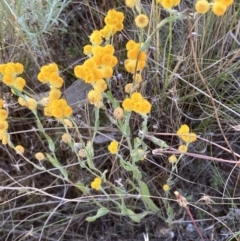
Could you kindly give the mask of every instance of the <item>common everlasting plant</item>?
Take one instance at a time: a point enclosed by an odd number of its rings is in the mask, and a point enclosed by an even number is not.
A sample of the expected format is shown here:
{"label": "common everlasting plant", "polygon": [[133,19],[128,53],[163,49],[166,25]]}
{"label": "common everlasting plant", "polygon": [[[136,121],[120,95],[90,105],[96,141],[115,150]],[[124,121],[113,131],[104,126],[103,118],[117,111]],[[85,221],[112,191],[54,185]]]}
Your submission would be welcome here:
{"label": "common everlasting plant", "polygon": [[[35,119],[35,129],[47,143],[47,147],[43,150],[37,150],[32,158],[24,153],[27,148],[18,143],[13,143],[8,132],[9,125],[7,105],[1,98],[0,103],[0,139],[3,145],[8,145],[15,150],[18,155],[37,169],[46,172],[75,187],[87,197],[91,197],[98,210],[94,215],[86,218],[87,221],[91,222],[109,213],[126,216],[135,222],[140,222],[145,216],[155,213],[163,220],[171,223],[173,219],[173,213],[170,203],[164,199],[167,217],[163,217],[160,213],[160,209],[151,196],[151,192],[140,166],[151,152],[150,143],[156,147],[152,154],[166,153],[166,160],[170,163],[169,175],[162,185],[164,197],[168,199],[170,191],[174,184],[173,175],[177,172],[178,166],[182,159],[188,152],[190,145],[198,139],[197,134],[191,131],[189,126],[183,123],[176,132],[172,134],[177,136],[179,144],[177,148],[173,148],[170,144],[149,133],[148,128],[149,117],[154,109],[153,100],[147,96],[147,91],[144,91],[144,78],[142,74],[148,64],[148,50],[153,36],[165,25],[173,22],[195,17],[199,14],[206,14],[211,10],[216,16],[222,16],[234,0],[216,0],[212,2],[205,0],[198,0],[195,5],[196,12],[188,16],[185,12],[179,12],[175,8],[180,4],[180,0],[157,0],[155,4],[163,9],[170,15],[158,23],[155,30],[147,37],[143,34],[144,29],[148,27],[150,21],[139,0],[125,0],[126,6],[132,9],[135,16],[134,20],[138,33],[138,39],[127,39],[125,46],[125,59],[118,59],[115,48],[115,38],[124,28],[124,13],[113,9],[109,10],[104,18],[104,28],[94,30],[89,37],[89,41],[82,50],[86,58],[81,64],[75,65],[73,71],[76,81],[82,81],[91,86],[91,90],[87,94],[88,102],[94,109],[94,123],[93,134],[88,141],[84,140],[75,120],[73,109],[62,95],[62,89],[64,82],[59,70],[59,66],[55,63],[49,63],[41,67],[37,77],[38,81],[43,85],[47,85],[49,89],[48,95],[37,101],[26,89],[27,81],[20,76],[24,70],[24,66],[20,63],[10,62],[0,65],[1,81],[11,88],[12,93],[17,97],[19,106],[26,108],[32,113]],[[121,134],[117,137],[109,139],[104,145],[105,150],[117,164],[124,174],[119,180],[113,180],[109,178],[111,170],[99,168],[95,160],[95,141],[100,128],[100,115],[103,111],[110,124]],[[62,163],[61,157],[57,153],[57,144],[54,138],[47,132],[44,119],[52,118],[63,127],[64,132],[61,136],[61,142],[65,144],[75,156],[74,160],[77,164],[79,169],[84,169],[89,177],[87,180],[80,179],[77,181],[73,181],[68,170]],[[112,88],[113,77],[116,69],[122,66],[124,75],[128,76],[128,83],[123,87],[124,97],[120,99],[116,97]],[[136,201],[141,201],[145,209],[140,211],[127,205],[126,200],[127,196]],[[130,127],[133,115],[139,122],[139,130],[133,134]],[[57,173],[48,170],[43,162],[48,162],[57,169]],[[107,202],[111,203],[110,208],[98,199],[94,194],[103,196]],[[167,81],[165,86],[167,89],[169,84]]]}

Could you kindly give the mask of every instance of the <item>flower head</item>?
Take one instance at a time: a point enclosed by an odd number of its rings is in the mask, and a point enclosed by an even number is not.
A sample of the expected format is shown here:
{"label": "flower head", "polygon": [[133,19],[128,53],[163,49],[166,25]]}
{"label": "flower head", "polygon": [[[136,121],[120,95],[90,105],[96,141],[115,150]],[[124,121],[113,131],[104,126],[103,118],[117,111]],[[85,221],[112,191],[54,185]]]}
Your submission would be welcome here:
{"label": "flower head", "polygon": [[166,192],[168,192],[170,188],[168,184],[164,184],[163,186],[163,190]]}
{"label": "flower head", "polygon": [[225,5],[221,2],[215,1],[213,5],[212,10],[215,15],[220,16],[224,15],[227,9],[227,6]]}
{"label": "flower head", "polygon": [[136,5],[137,1],[138,0],[125,0],[125,2],[126,6],[132,8]]}
{"label": "flower head", "polygon": [[118,142],[114,140],[115,141],[113,141],[109,144],[108,149],[111,154],[116,154],[118,151],[118,147],[119,143]]}
{"label": "flower head", "polygon": [[189,148],[185,145],[180,145],[178,148],[179,151],[183,153],[186,153],[188,149]]}
{"label": "flower head", "polygon": [[43,161],[45,158],[44,154],[42,152],[38,152],[35,154],[35,158],[39,161]]}
{"label": "flower head", "polygon": [[97,90],[90,90],[88,94],[88,99],[91,104],[98,105],[102,100],[102,96],[101,92],[100,92]]}
{"label": "flower head", "polygon": [[124,115],[123,109],[120,107],[118,107],[114,109],[113,116],[116,117],[114,118],[118,120],[122,118]]}
{"label": "flower head", "polygon": [[209,11],[210,7],[210,5],[208,1],[206,0],[200,0],[196,2],[195,7],[196,11],[201,14],[203,14]]}
{"label": "flower head", "polygon": [[127,84],[126,84],[124,89],[127,94],[128,92],[128,94],[132,92],[133,88],[133,83],[129,83]]}
{"label": "flower head", "polygon": [[91,181],[91,188],[92,188],[98,191],[99,189],[100,191],[102,181],[101,178],[97,177],[96,177],[92,183]]}
{"label": "flower head", "polygon": [[0,120],[0,132],[3,132],[7,130],[8,128],[8,122],[5,120]]}
{"label": "flower head", "polygon": [[177,158],[174,154],[168,157],[168,161],[171,163],[176,163],[177,162]]}
{"label": "flower head", "polygon": [[18,154],[23,154],[24,153],[24,149],[21,145],[17,145],[15,148],[15,150],[17,153]]}
{"label": "flower head", "polygon": [[71,135],[67,133],[64,133],[62,136],[62,141],[65,143],[67,143],[71,141]]}
{"label": "flower head", "polygon": [[0,121],[5,120],[7,119],[8,115],[7,111],[5,109],[1,109],[0,107]]}
{"label": "flower head", "polygon": [[100,45],[102,42],[102,36],[101,31],[95,30],[94,30],[90,36],[90,42],[94,45]]}
{"label": "flower head", "polygon": [[135,19],[135,24],[138,26],[136,27],[143,28],[147,26],[149,21],[148,17],[144,14],[139,14]]}

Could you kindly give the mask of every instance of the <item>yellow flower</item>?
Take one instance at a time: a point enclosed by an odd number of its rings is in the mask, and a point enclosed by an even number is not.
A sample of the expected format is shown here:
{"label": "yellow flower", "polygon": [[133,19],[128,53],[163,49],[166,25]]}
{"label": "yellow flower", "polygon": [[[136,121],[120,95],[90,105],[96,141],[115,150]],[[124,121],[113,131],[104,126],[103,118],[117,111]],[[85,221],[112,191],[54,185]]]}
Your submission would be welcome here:
{"label": "yellow flower", "polygon": [[138,26],[136,27],[143,28],[147,26],[149,21],[148,17],[144,14],[139,14],[135,19],[135,24]]}
{"label": "yellow flower", "polygon": [[182,134],[184,134],[189,133],[189,129],[190,130],[188,126],[189,125],[184,124],[182,125],[181,126],[177,132],[177,134],[180,138]]}
{"label": "yellow flower", "polygon": [[62,119],[64,116],[64,115],[63,111],[61,107],[57,107],[53,109],[51,115],[56,118],[58,119]]}
{"label": "yellow flower", "polygon": [[8,128],[8,122],[4,120],[0,120],[0,132],[6,131]]}
{"label": "yellow flower", "polygon": [[22,74],[24,70],[24,68],[22,64],[20,63],[15,63],[15,67],[14,65],[16,73],[17,74]]}
{"label": "yellow flower", "polygon": [[133,82],[134,80],[137,84],[138,83],[142,82],[142,76],[140,74],[136,74],[134,75],[133,76]]}
{"label": "yellow flower", "polygon": [[4,109],[0,109],[0,121],[3,121],[7,119],[8,115],[7,111]]}
{"label": "yellow flower", "polygon": [[137,48],[135,49],[140,49],[140,44],[135,42],[134,40],[129,40],[126,45],[126,49],[128,50],[133,49]]}
{"label": "yellow flower", "polygon": [[136,5],[137,1],[138,0],[125,0],[125,2],[126,6],[132,8]]}
{"label": "yellow flower", "polygon": [[125,92],[128,93],[128,94],[132,92],[133,88],[133,83],[129,83],[125,85]]}
{"label": "yellow flower", "polygon": [[189,148],[185,145],[180,145],[178,148],[179,151],[183,153],[186,153],[188,149]]}
{"label": "yellow flower", "polygon": [[142,104],[142,108],[140,114],[142,114],[146,115],[146,114],[150,113],[152,105],[146,100],[143,100],[141,104]]}
{"label": "yellow flower", "polygon": [[102,37],[106,39],[108,39],[112,36],[113,32],[113,26],[111,25],[105,25],[103,29],[100,30],[101,34]]}
{"label": "yellow flower", "polygon": [[116,154],[118,151],[118,142],[114,140],[115,141],[113,141],[109,144],[108,149],[111,154]]}
{"label": "yellow flower", "polygon": [[93,86],[96,91],[103,92],[107,89],[107,85],[104,79],[102,79],[98,81],[94,84],[93,85]]}
{"label": "yellow flower", "polygon": [[17,153],[18,154],[23,154],[24,153],[24,149],[21,145],[17,145],[15,148],[15,150]]}
{"label": "yellow flower", "polygon": [[26,97],[26,99],[24,99],[21,97],[18,98],[18,102],[21,106],[25,106],[31,110],[35,110],[37,107],[37,102],[36,100],[32,98]]}
{"label": "yellow flower", "polygon": [[47,68],[49,72],[58,72],[59,71],[58,67],[56,63],[49,63],[51,64],[47,65]]}
{"label": "yellow flower", "polygon": [[102,71],[102,77],[105,78],[111,78],[113,74],[113,69],[111,67],[105,66],[101,69]]}
{"label": "yellow flower", "polygon": [[189,133],[190,129],[189,129],[188,125],[184,124],[185,125],[181,125],[181,126],[177,132],[177,135],[184,141],[188,143],[192,143],[192,142],[196,141],[197,137],[198,136],[194,133]]}
{"label": "yellow flower", "polygon": [[21,97],[19,97],[18,100],[19,105],[24,106],[26,106],[26,100]]}
{"label": "yellow flower", "polygon": [[71,141],[71,135],[67,134],[69,133],[64,133],[62,136],[62,141],[65,143],[67,143]]}
{"label": "yellow flower", "polygon": [[78,153],[79,157],[84,158],[86,158],[87,154],[87,153],[86,149],[80,149]]}
{"label": "yellow flower", "polygon": [[120,107],[118,107],[114,109],[113,115],[115,118],[115,119],[119,120],[120,119],[124,116],[123,109]]}
{"label": "yellow flower", "polygon": [[214,2],[212,9],[213,13],[218,16],[220,16],[224,15],[225,11],[226,13],[227,7],[228,6],[226,6],[220,2]]}
{"label": "yellow flower", "polygon": [[164,184],[163,186],[163,190],[166,192],[168,192],[170,188],[168,184]]}
{"label": "yellow flower", "polygon": [[219,2],[220,2],[227,7],[233,4],[234,0],[219,0]]}
{"label": "yellow flower", "polygon": [[63,112],[64,117],[70,117],[71,116],[73,111],[72,112],[72,108],[70,106],[66,105],[65,107],[64,105]]}
{"label": "yellow flower", "polygon": [[49,83],[52,89],[53,88],[61,88],[63,84],[64,81],[63,80],[58,74],[58,73],[53,72],[53,74],[52,72],[50,76],[49,74],[48,80],[49,78]]}
{"label": "yellow flower", "polygon": [[102,38],[101,31],[95,30],[94,30],[90,36],[90,42],[94,45],[100,45],[102,42]]}
{"label": "yellow flower", "polygon": [[83,53],[86,55],[91,55],[92,53],[92,45],[85,45],[83,49]]}
{"label": "yellow flower", "polygon": [[2,140],[2,144],[4,145],[8,144],[9,138],[9,134],[7,132],[3,133],[5,132],[2,133],[3,135],[0,134],[0,140]]}
{"label": "yellow flower", "polygon": [[107,15],[104,19],[105,24],[108,25],[112,26],[112,34],[116,33],[117,31],[121,31],[123,28],[123,23],[122,23],[124,19],[124,14],[121,12],[116,11],[115,9],[112,9],[108,11]]}
{"label": "yellow flower", "polygon": [[133,102],[139,102],[143,100],[143,98],[141,94],[142,93],[137,92],[134,92],[131,96],[131,100],[133,100]]}
{"label": "yellow flower", "polygon": [[14,64],[10,62],[11,63],[8,63],[5,69],[5,74],[14,75],[15,73],[15,71]]}
{"label": "yellow flower", "polygon": [[176,163],[177,161],[177,157],[175,155],[171,155],[168,159],[169,162],[172,163]]}
{"label": "yellow flower", "polygon": [[12,85],[21,92],[22,92],[25,85],[26,85],[26,81],[21,77],[17,77],[17,79],[16,77]]}
{"label": "yellow flower", "polygon": [[97,177],[96,177],[92,183],[91,181],[91,188],[92,188],[98,191],[99,189],[100,191],[102,181],[101,178]]}
{"label": "yellow flower", "polygon": [[127,54],[128,59],[132,59],[133,60],[137,59],[139,54],[140,54],[139,48],[132,48],[134,49],[130,49]]}
{"label": "yellow flower", "polygon": [[132,111],[133,105],[133,101],[129,98],[128,98],[124,99],[124,101],[122,103],[123,109],[126,111]]}
{"label": "yellow flower", "polygon": [[196,11],[201,14],[203,14],[209,11],[210,7],[210,5],[208,1],[206,0],[200,0],[196,2],[195,7]]}
{"label": "yellow flower", "polygon": [[165,9],[169,9],[173,7],[174,5],[174,1],[172,0],[161,0],[160,2],[163,8]]}
{"label": "yellow flower", "polygon": [[9,86],[12,85],[13,85],[14,81],[13,75],[7,74],[6,73],[3,77],[3,79],[2,79],[5,84]]}
{"label": "yellow flower", "polygon": [[49,98],[48,96],[49,100],[50,101],[51,101],[59,99],[61,96],[61,91],[60,90],[56,88],[52,88],[49,93]]}
{"label": "yellow flower", "polygon": [[37,101],[36,100],[32,98],[28,98],[26,102],[26,107],[27,107],[31,110],[35,110],[37,107]]}
{"label": "yellow flower", "polygon": [[38,152],[35,154],[35,158],[39,161],[43,161],[45,158],[44,154],[42,152]]}
{"label": "yellow flower", "polygon": [[100,92],[96,90],[90,90],[88,94],[88,99],[90,103],[95,105],[96,104],[100,103],[102,101],[102,97],[101,92]]}

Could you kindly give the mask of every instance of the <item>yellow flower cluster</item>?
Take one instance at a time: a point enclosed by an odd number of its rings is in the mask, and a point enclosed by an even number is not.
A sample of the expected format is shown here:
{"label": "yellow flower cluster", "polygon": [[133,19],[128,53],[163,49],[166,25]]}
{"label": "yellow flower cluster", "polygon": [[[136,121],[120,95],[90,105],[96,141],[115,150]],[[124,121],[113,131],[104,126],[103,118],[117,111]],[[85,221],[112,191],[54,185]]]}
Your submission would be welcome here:
{"label": "yellow flower cluster", "polygon": [[183,141],[187,143],[191,143],[195,141],[196,141],[197,137],[197,135],[196,134],[191,132],[190,134],[190,130],[188,126],[189,125],[184,124],[182,125],[180,125],[182,126],[178,129],[177,134]]}
{"label": "yellow flower cluster", "polygon": [[114,55],[114,51],[115,51],[113,46],[109,44],[107,44],[107,45],[103,47],[101,46],[97,46],[89,47],[89,45],[85,46],[84,53],[86,53],[90,58],[85,61],[82,65],[77,65],[74,69],[74,74],[79,78],[83,80],[87,83],[95,85],[98,81],[102,81],[103,84],[103,78],[111,78],[113,74],[113,68],[118,63],[117,59]]}
{"label": "yellow flower cluster", "polygon": [[120,31],[123,29],[123,25],[124,15],[122,12],[119,12],[114,9],[110,9],[112,10],[109,10],[105,18],[104,19],[105,25],[102,29],[98,30],[94,30],[90,36],[90,41],[94,47],[94,45],[101,45],[103,41],[103,38],[108,39],[106,40],[110,39],[110,37],[118,31]]}
{"label": "yellow flower cluster", "polygon": [[4,100],[0,99],[0,140],[3,142],[1,143],[5,145],[9,142],[8,141],[9,136],[7,132],[8,126],[8,122],[6,120],[8,116],[8,115],[7,111],[3,108],[3,101]]}
{"label": "yellow flower cluster", "polygon": [[66,100],[60,98],[62,94],[59,88],[61,88],[63,84],[63,79],[59,76],[58,72],[59,70],[57,64],[53,63],[50,63],[52,64],[42,66],[38,75],[38,80],[42,83],[48,83],[51,89],[49,93],[48,97],[44,97],[41,102],[44,107],[44,115],[50,117],[54,117],[58,119],[64,120],[64,118],[68,118],[72,115],[72,111],[71,107],[67,104]]}
{"label": "yellow flower cluster", "polygon": [[178,5],[179,5],[180,1],[181,0],[157,0],[157,3],[160,3],[164,9],[170,9]]}
{"label": "yellow flower cluster", "polygon": [[228,7],[232,4],[233,4],[234,0],[214,0],[212,1],[214,2],[210,3],[206,0],[198,0],[195,5],[195,8],[198,13],[202,14],[206,13],[210,10],[211,6],[212,8],[213,13],[217,16],[222,16],[226,12]]}
{"label": "yellow flower cluster", "polygon": [[96,105],[94,106],[100,107],[102,102],[102,93],[107,89],[107,85],[105,80],[111,78],[113,74],[113,69],[116,65],[118,63],[117,59],[114,55],[115,49],[111,44],[107,44],[104,46],[100,46],[103,42],[103,37],[107,40],[114,34],[118,31],[123,30],[123,23],[124,17],[123,13],[113,9],[108,11],[107,15],[104,20],[105,24],[104,28],[100,30],[95,30],[90,36],[90,41],[92,45],[88,45],[84,46],[83,50],[84,54],[90,57],[81,65],[77,65],[74,69],[74,73],[76,77],[82,80],[87,83],[92,84],[93,88],[95,88],[88,93],[88,99],[90,103]]}
{"label": "yellow flower cluster", "polygon": [[151,110],[151,105],[147,100],[143,99],[142,95],[140,93],[136,92],[131,95],[131,98],[127,98],[123,101],[122,105],[125,111],[133,111],[140,114],[144,115],[148,114]]}
{"label": "yellow flower cluster", "polygon": [[[2,81],[8,86],[13,87],[22,92],[23,89],[26,84],[26,82],[22,77],[18,77],[18,75],[23,73],[24,68],[22,64],[10,62],[6,64],[0,64],[0,73],[2,76]],[[12,91],[14,93],[15,93],[13,89]]]}
{"label": "yellow flower cluster", "polygon": [[[110,34],[114,34],[118,31],[120,31],[122,30],[124,26],[123,27],[124,14],[121,12],[114,10],[116,9],[112,9],[108,11],[107,15],[104,19],[105,25],[106,30],[107,28],[112,29],[111,31],[112,33]],[[103,30],[102,32],[104,32],[104,27]],[[103,37],[105,37],[104,35]]]}
{"label": "yellow flower cluster", "polygon": [[44,115],[49,117],[53,117],[52,116],[58,119],[62,119],[70,117],[72,114],[72,110],[70,106],[67,103],[65,99],[57,99],[49,102],[44,108]]}
{"label": "yellow flower cluster", "polygon": [[146,64],[146,59],[147,57],[145,52],[140,50],[141,46],[141,44],[136,42],[132,40],[129,40],[127,43],[126,48],[128,52],[127,53],[128,60],[127,58],[124,62],[124,66],[127,71],[128,72],[133,74],[137,71],[138,71],[142,70],[145,66]]}
{"label": "yellow flower cluster", "polygon": [[43,83],[47,83],[49,84],[50,88],[61,88],[63,84],[63,79],[59,76],[58,71],[58,66],[54,63],[50,63],[52,64],[42,66],[40,70],[40,72],[37,77],[40,82]]}
{"label": "yellow flower cluster", "polygon": [[35,99],[31,98],[30,98],[26,96],[25,99],[21,97],[18,98],[18,103],[22,106],[24,106],[31,110],[36,110],[37,106],[37,101]]}
{"label": "yellow flower cluster", "polygon": [[[195,133],[191,132],[188,126],[189,125],[184,124],[178,129],[177,133],[178,137],[182,139],[181,140],[185,142],[185,144],[183,144],[179,145],[178,150],[183,154],[187,152],[188,150],[188,144],[193,142],[197,140],[197,135]],[[173,155],[172,155],[168,157],[168,161],[173,164],[176,163],[177,163],[178,160],[174,153]]]}
{"label": "yellow flower cluster", "polygon": [[91,188],[92,188],[98,191],[99,189],[100,191],[102,181],[101,178],[97,177],[96,177],[92,183],[91,181]]}

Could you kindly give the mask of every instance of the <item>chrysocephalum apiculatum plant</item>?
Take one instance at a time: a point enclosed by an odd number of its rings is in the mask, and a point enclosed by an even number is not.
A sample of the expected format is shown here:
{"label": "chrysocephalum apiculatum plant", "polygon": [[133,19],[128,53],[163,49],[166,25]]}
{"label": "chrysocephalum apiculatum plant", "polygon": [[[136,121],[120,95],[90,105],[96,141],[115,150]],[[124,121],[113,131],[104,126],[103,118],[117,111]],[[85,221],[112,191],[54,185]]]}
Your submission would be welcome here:
{"label": "chrysocephalum apiculatum plant", "polygon": [[[28,162],[38,169],[49,173],[80,189],[85,195],[91,195],[98,208],[96,215],[87,218],[88,221],[93,221],[109,212],[108,206],[94,198],[94,193],[98,192],[105,196],[107,202],[111,202],[114,206],[114,213],[127,216],[135,222],[140,222],[142,218],[151,213],[159,213],[159,207],[153,202],[147,185],[144,181],[142,173],[139,167],[139,162],[144,161],[149,150],[144,140],[146,138],[162,148],[169,148],[165,142],[147,134],[147,121],[153,105],[140,93],[140,85],[143,80],[141,75],[142,71],[147,64],[147,50],[153,36],[164,24],[186,18],[185,14],[173,9],[179,4],[180,0],[156,0],[164,9],[169,12],[171,16],[158,23],[155,29],[144,42],[143,29],[149,25],[149,17],[143,13],[140,0],[126,0],[126,6],[133,9],[135,15],[135,24],[139,31],[138,39],[129,39],[126,44],[126,60],[119,60],[115,55],[114,42],[113,36],[124,28],[124,14],[114,9],[109,10],[104,20],[105,25],[102,29],[93,31],[89,38],[90,44],[83,46],[83,52],[87,58],[81,65],[75,66],[74,73],[77,78],[92,86],[87,96],[90,104],[94,106],[95,114],[95,125],[92,140],[85,142],[81,139],[81,135],[72,117],[73,111],[65,99],[61,98],[62,94],[61,90],[64,80],[59,74],[57,63],[52,63],[42,66],[37,77],[42,84],[47,84],[50,90],[48,96],[38,101],[30,96],[23,90],[27,82],[20,76],[24,69],[23,64],[10,62],[0,65],[0,72],[3,83],[11,88],[13,94],[17,96],[19,105],[26,107],[32,112],[36,119],[36,131],[40,132],[48,144],[48,151],[34,153],[35,159],[39,161],[38,165],[24,155],[24,147],[19,143],[12,143],[8,131],[8,113],[3,100],[0,100],[0,139],[3,145],[9,145]],[[132,180],[128,180],[128,185],[124,185],[125,180],[112,183],[108,180],[107,175],[108,170],[101,170],[96,167],[94,161],[94,140],[99,129],[99,109],[105,109],[106,99],[113,112],[108,117],[114,126],[118,128],[122,136],[119,140],[111,140],[105,149],[119,162],[120,167],[130,175]],[[68,172],[56,155],[56,145],[50,136],[46,133],[40,113],[37,108],[40,104],[43,108],[43,114],[45,118],[54,118],[65,127],[65,132],[62,136],[62,142],[69,146],[75,155],[80,168],[85,169],[91,177],[91,181],[87,183],[81,182],[72,182]],[[197,139],[196,134],[191,132],[187,125],[183,124],[176,133],[180,139],[180,144],[176,153],[168,156],[168,160],[172,167],[169,178],[163,186],[163,190],[167,198],[173,184],[171,179],[179,161],[188,150],[188,145]],[[124,85],[125,97],[122,101],[115,99],[110,86],[114,71],[120,61],[123,61],[126,73],[132,75],[132,81]],[[210,3],[205,0],[198,0],[195,6],[196,12],[202,14],[208,12],[210,8],[217,16],[222,16],[233,1],[229,0],[216,0]],[[131,139],[130,126],[130,118],[133,113],[141,116],[142,123],[138,138]],[[130,194],[130,190],[135,194],[130,197],[141,199],[146,209],[139,213],[131,207],[127,206],[125,196]],[[59,170],[59,174],[49,172],[42,164],[43,160],[47,160]],[[81,143],[81,149],[76,148],[76,144],[69,131],[70,128],[75,128]],[[171,222],[174,215],[170,205],[165,199],[164,203],[168,217],[167,221]]]}

